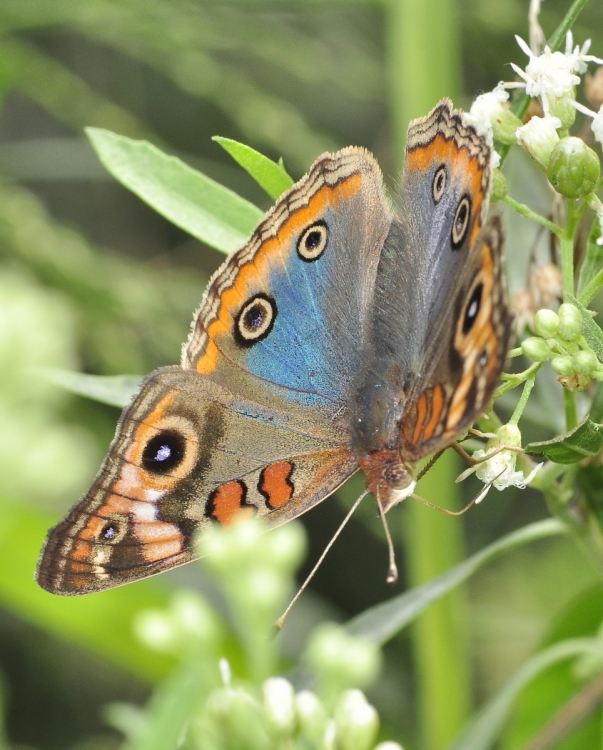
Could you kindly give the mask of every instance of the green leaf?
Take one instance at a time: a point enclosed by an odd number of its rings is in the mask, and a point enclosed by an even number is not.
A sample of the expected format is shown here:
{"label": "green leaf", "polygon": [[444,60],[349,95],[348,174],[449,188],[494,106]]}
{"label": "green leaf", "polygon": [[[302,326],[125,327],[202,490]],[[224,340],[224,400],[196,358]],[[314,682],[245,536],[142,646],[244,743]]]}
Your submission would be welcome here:
{"label": "green leaf", "polygon": [[263,214],[259,209],[230,190],[188,166],[176,157],[166,155],[147,141],[137,141],[99,128],[87,128],[86,132],[103,165],[119,181],[167,219],[209,245],[226,253],[241,248]]}
{"label": "green leaf", "polygon": [[525,449],[527,453],[540,455],[558,464],[568,464],[575,463],[586,457],[597,455],[603,446],[603,426],[592,422],[587,415],[579,425],[567,433],[551,440],[528,444]]}
{"label": "green leaf", "polygon": [[58,637],[92,651],[123,669],[153,681],[165,675],[174,664],[173,658],[150,651],[138,642],[132,631],[132,619],[141,609],[166,607],[168,589],[151,580],[143,581],[109,591],[77,597],[54,596],[40,588],[34,579],[35,565],[48,529],[56,519],[22,504],[14,504],[0,498],[0,568],[11,573],[0,577],[0,603],[15,614]]}
{"label": "green leaf", "polygon": [[603,332],[594,320],[589,311],[572,295],[568,293],[566,301],[572,303],[581,311],[583,320],[583,335],[589,345],[593,350],[600,361],[603,361]]}
{"label": "green leaf", "polygon": [[507,552],[536,540],[567,532],[565,528],[557,519],[549,519],[529,525],[502,538],[467,559],[447,572],[384,603],[367,610],[350,621],[346,627],[352,634],[366,636],[380,644],[384,644],[432,604],[467,579],[490,561]]}
{"label": "green leaf", "polygon": [[597,240],[601,234],[601,228],[597,217],[595,218],[588,239],[584,259],[581,266],[579,276],[578,291],[579,297],[589,283],[593,280],[603,263],[603,245],[598,245]]}
{"label": "green leaf", "polygon": [[132,375],[112,376],[98,376],[71,371],[52,368],[45,368],[39,371],[48,380],[72,392],[97,401],[122,408],[129,405],[133,397],[138,390],[143,379],[141,376]]}
{"label": "green leaf", "polygon": [[[584,678],[579,675],[574,663],[560,662],[534,679],[518,698],[501,744],[501,750],[509,750],[526,746],[552,717],[585,685]],[[541,644],[541,649],[569,639],[595,637],[600,626],[603,609],[603,589],[598,584],[583,592],[570,603],[558,617]],[[600,735],[600,714],[594,713],[589,717],[584,716],[579,727],[575,727],[571,734],[570,746],[577,748],[599,747],[597,740]]]}
{"label": "green leaf", "polygon": [[526,685],[551,666],[559,662],[576,656],[589,655],[601,657],[603,653],[603,644],[599,638],[576,638],[563,641],[537,654],[519,669],[510,681],[494,695],[478,713],[460,737],[450,746],[449,750],[486,750],[492,747],[499,734],[516,698]]}
{"label": "green leaf", "polygon": [[214,663],[208,663],[207,655],[188,657],[177,671],[157,687],[145,709],[146,725],[137,737],[127,743],[124,750],[175,750],[180,747],[185,732],[209,688],[214,686],[217,681],[217,671]]}
{"label": "green leaf", "polygon": [[274,201],[293,185],[293,180],[287,173],[282,165],[276,163],[257,151],[248,146],[231,139],[214,135],[213,140],[220,144],[234,159],[238,163],[249,173]]}

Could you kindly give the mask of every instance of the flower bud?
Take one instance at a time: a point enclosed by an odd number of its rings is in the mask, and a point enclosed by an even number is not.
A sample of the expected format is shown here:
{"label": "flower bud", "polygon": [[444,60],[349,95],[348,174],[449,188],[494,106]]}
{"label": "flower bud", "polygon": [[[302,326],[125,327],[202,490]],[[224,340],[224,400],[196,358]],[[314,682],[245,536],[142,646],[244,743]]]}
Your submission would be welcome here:
{"label": "flower bud", "polygon": [[547,168],[547,177],[557,192],[571,199],[575,199],[586,196],[593,191],[599,178],[600,170],[600,163],[597,154],[578,137],[568,137],[561,140],[554,148],[551,153]]}
{"label": "flower bud", "polygon": [[571,356],[566,355],[555,356],[551,361],[551,366],[555,373],[560,376],[570,376],[574,374],[574,364]]}
{"label": "flower bud", "polygon": [[315,745],[319,745],[324,735],[326,727],[327,719],[325,708],[317,696],[312,692],[308,690],[304,690],[295,695],[295,707],[297,719],[301,733]]}
{"label": "flower bud", "polygon": [[575,372],[580,375],[588,376],[592,374],[599,364],[597,359],[593,352],[582,350],[573,355],[572,359],[574,371]]}
{"label": "flower bud", "polygon": [[527,123],[516,131],[516,136],[517,140],[528,152],[531,157],[544,169],[546,169],[552,152],[554,148],[559,142],[559,136],[556,129],[561,126],[561,121],[557,118],[549,116],[542,118],[534,115]]}
{"label": "flower bud", "polygon": [[559,316],[554,311],[544,308],[537,311],[534,320],[534,329],[536,333],[544,338],[551,338],[557,334],[559,327]]}
{"label": "flower bud", "polygon": [[580,335],[582,331],[582,317],[580,311],[572,304],[565,303],[560,306],[558,313],[559,317],[559,326],[558,335],[564,340],[569,342],[577,339]]}
{"label": "flower bud", "polygon": [[312,670],[326,681],[339,684],[340,688],[352,685],[367,685],[374,681],[380,668],[381,655],[378,646],[367,638],[349,635],[344,629],[332,623],[325,623],[316,629],[312,635],[306,651],[306,657]]}
{"label": "flower bud", "polygon": [[299,567],[306,551],[306,538],[303,525],[294,521],[276,529],[262,539],[263,545],[263,553],[265,561],[279,570],[291,573]]}
{"label": "flower bud", "polygon": [[508,192],[508,187],[506,178],[500,169],[494,169],[492,176],[492,182],[491,201],[496,202],[505,198]]}
{"label": "flower bud", "polygon": [[501,81],[493,91],[479,95],[473,103],[470,110],[466,115],[467,120],[477,127],[482,132],[487,133],[492,132],[494,137],[502,143],[510,145],[516,143],[515,132],[523,123],[506,105],[509,95]]}
{"label": "flower bud", "polygon": [[294,732],[296,723],[295,706],[294,700],[295,696],[294,690],[290,682],[284,678],[276,677],[265,681],[262,688],[265,715],[269,729],[276,735],[283,738],[290,737]]}
{"label": "flower bud", "polygon": [[178,640],[177,628],[172,618],[169,613],[163,610],[155,609],[148,609],[141,612],[137,615],[133,623],[133,627],[135,634],[141,642],[155,651],[169,653],[177,650]]}
{"label": "flower bud", "polygon": [[335,712],[335,721],[337,728],[337,746],[343,750],[370,750],[376,737],[379,725],[379,720],[377,712],[367,701],[363,693],[359,690],[347,690],[342,696]]}
{"label": "flower bud", "polygon": [[548,360],[552,353],[550,346],[543,338],[537,337],[529,337],[522,342],[521,347],[526,356],[536,362],[544,362]]}
{"label": "flower bud", "polygon": [[567,130],[571,127],[575,120],[576,116],[576,110],[569,102],[569,98],[575,98],[575,92],[569,96],[556,97],[548,95],[549,111],[551,115],[558,118],[561,122],[561,127]]}

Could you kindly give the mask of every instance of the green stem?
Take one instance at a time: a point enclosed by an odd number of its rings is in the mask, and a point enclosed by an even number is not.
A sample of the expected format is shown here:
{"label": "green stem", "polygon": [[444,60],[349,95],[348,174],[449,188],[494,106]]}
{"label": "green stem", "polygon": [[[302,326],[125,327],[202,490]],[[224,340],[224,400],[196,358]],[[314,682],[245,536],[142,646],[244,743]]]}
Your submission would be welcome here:
{"label": "green stem", "polygon": [[[444,95],[458,101],[461,88],[461,51],[460,26],[462,17],[461,2],[454,0],[385,0],[385,33],[393,146],[399,164],[403,164],[405,135],[410,119],[425,115]],[[418,619],[413,630],[413,651],[415,656],[419,731],[424,747],[437,750],[447,747],[465,723],[470,711],[472,684],[465,629],[462,624],[466,619],[463,589],[459,589],[432,607]],[[412,503],[407,507],[405,548],[409,572],[408,586],[415,586],[454,566],[464,558],[463,525],[418,503]],[[456,504],[454,479],[458,471],[453,455],[444,455],[421,481],[419,491],[429,498],[441,500],[443,493]]]}
{"label": "green stem", "polygon": [[565,412],[566,428],[568,431],[577,426],[578,422],[576,394],[574,392],[564,389],[564,398]]}
{"label": "green stem", "polygon": [[500,386],[496,390],[494,394],[493,399],[499,398],[506,393],[511,391],[523,382],[534,377],[536,373],[543,364],[539,362],[537,362],[521,373],[515,374],[503,374],[502,379],[506,381]]}
{"label": "green stem", "polygon": [[560,24],[550,38],[548,44],[552,52],[557,51],[564,43],[567,32],[570,30],[588,1],[589,0],[575,0]]}
{"label": "green stem", "polygon": [[507,195],[502,199],[519,214],[540,224],[561,238],[564,236],[564,230],[549,220],[532,210],[527,206],[515,200],[508,195]]}
{"label": "green stem", "polygon": [[562,236],[561,241],[561,265],[564,299],[568,293],[573,295],[574,291],[574,240],[573,236]]}
{"label": "green stem", "polygon": [[587,285],[578,297],[580,303],[585,306],[589,304],[603,286],[603,269],[595,275],[595,276]]}
{"label": "green stem", "polygon": [[525,383],[523,391],[518,403],[508,424],[517,425],[522,415],[535,382],[535,374],[534,377],[530,377]]}

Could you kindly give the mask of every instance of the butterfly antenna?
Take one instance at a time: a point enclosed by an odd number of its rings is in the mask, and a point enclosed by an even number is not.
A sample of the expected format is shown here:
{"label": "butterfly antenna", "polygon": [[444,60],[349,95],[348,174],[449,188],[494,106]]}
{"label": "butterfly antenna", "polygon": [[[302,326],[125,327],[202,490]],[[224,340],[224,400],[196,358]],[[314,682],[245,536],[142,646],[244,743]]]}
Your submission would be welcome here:
{"label": "butterfly antenna", "polygon": [[310,573],[305,580],[282,615],[275,623],[275,632],[280,631],[289,613],[304,591],[313,577],[336,540],[361,502],[368,493],[368,490],[365,490],[354,503],[327,545]]}
{"label": "butterfly antenna", "polygon": [[380,516],[382,520],[388,547],[389,559],[389,566],[386,581],[390,584],[395,584],[398,580],[398,571],[395,559],[395,551],[389,527],[380,498],[379,489],[377,486],[376,500],[378,507]]}

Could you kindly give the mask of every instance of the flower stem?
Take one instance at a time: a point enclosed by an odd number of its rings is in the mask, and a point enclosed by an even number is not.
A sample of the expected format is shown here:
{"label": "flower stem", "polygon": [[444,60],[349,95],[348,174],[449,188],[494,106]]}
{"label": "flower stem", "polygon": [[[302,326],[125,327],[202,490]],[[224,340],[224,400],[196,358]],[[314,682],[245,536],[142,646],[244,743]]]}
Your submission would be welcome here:
{"label": "flower stem", "polygon": [[515,200],[508,195],[507,195],[502,199],[515,210],[519,214],[540,224],[561,238],[565,235],[563,229],[544,217],[530,209],[529,207]]}
{"label": "flower stem", "polygon": [[523,372],[515,374],[503,374],[501,377],[505,382],[496,389],[493,398],[496,399],[515,388],[522,383],[535,376],[537,372],[542,365],[540,362],[536,362]]}
{"label": "flower stem", "polygon": [[589,0],[575,0],[563,19],[561,23],[557,28],[548,41],[548,45],[553,53],[558,50],[564,42],[567,32],[571,29],[577,18]]}
{"label": "flower stem", "polygon": [[535,382],[535,373],[534,376],[526,380],[522,394],[517,404],[509,423],[516,426],[518,423],[522,415]]}
{"label": "flower stem", "polygon": [[574,392],[564,389],[564,398],[565,412],[566,428],[568,431],[576,427],[578,423],[576,394]]}

